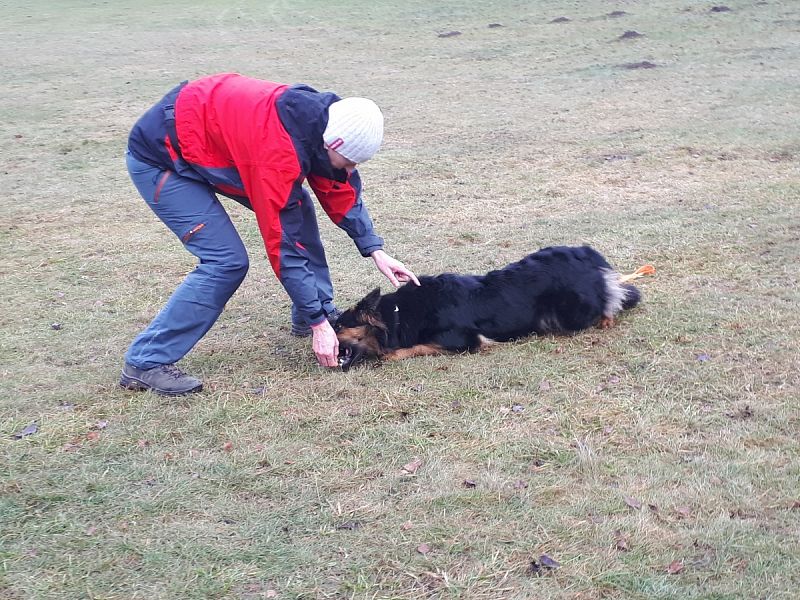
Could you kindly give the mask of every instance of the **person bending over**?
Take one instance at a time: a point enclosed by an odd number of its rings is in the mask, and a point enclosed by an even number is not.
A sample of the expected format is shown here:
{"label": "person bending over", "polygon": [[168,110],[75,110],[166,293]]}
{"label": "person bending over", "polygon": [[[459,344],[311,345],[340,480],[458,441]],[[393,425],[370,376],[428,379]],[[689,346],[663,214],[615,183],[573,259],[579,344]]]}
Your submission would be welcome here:
{"label": "person bending over", "polygon": [[356,167],[377,153],[383,138],[383,115],[375,103],[365,98],[344,98],[303,85],[288,85],[228,73],[208,76],[176,86],[138,120],[130,133],[126,158],[128,172],[145,202],[199,261],[146,329],[135,338],[126,354],[119,385],[132,389],[149,389],[169,396],[201,391],[203,383],[175,366],[213,325],[247,273],[249,262],[245,246],[216,194],[226,195],[254,211],[272,268],[291,299],[292,335],[313,336],[313,350],[321,366],[337,367],[338,341],[331,325],[337,317],[329,269],[319,234],[313,203],[303,183],[307,182],[327,215],[351,237],[362,256],[372,258],[377,268],[395,286],[408,281],[420,284],[412,271],[383,251],[384,240],[377,235],[361,196],[361,181]]}

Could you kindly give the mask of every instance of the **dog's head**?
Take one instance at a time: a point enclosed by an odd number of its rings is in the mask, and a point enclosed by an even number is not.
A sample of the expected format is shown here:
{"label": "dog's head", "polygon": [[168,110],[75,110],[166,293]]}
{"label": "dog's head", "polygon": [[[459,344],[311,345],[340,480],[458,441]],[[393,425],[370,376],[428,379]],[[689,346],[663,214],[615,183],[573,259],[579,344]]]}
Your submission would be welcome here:
{"label": "dog's head", "polygon": [[334,327],[339,343],[339,361],[341,368],[345,371],[370,357],[380,357],[386,352],[388,343],[387,326],[383,320],[379,308],[379,304],[381,296],[380,289],[376,288],[354,306],[341,314],[335,323]]}

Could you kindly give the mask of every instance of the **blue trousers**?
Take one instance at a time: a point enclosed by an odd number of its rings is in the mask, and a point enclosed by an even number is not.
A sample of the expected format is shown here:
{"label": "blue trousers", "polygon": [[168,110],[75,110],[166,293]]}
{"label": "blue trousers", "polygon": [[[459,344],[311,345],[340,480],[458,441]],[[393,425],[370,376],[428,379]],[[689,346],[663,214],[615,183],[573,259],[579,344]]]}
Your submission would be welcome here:
{"label": "blue trousers", "polygon": [[[196,268],[188,274],[147,328],[134,339],[125,356],[126,363],[142,369],[148,369],[164,364],[173,364],[187,354],[215,323],[227,302],[243,281],[249,267],[247,251],[227,212],[210,185],[140,161],[127,152],[126,159],[128,171],[134,184],[143,198],[157,216],[182,242],[187,250],[199,259]],[[323,248],[321,242],[307,249],[312,255],[308,265],[314,274],[319,298],[327,312],[332,309],[333,290]],[[315,213],[310,199],[302,204],[310,214],[304,216],[304,230],[316,232],[315,239],[319,240]]]}

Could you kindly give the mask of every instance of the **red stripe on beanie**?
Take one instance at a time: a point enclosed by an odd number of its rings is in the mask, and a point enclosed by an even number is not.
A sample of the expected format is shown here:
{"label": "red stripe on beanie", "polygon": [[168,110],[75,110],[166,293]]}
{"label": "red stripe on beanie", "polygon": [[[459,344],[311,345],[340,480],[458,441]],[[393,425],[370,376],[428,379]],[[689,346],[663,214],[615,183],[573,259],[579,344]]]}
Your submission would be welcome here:
{"label": "red stripe on beanie", "polygon": [[329,149],[333,150],[337,150],[336,149],[344,144],[344,140],[342,138],[338,138],[332,142],[328,144]]}

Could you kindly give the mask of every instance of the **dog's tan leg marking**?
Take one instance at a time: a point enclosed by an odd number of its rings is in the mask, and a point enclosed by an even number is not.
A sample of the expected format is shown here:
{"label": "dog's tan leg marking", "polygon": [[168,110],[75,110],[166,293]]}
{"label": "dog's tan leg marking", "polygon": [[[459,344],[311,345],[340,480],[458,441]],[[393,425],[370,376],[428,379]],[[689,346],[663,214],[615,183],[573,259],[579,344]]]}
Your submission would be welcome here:
{"label": "dog's tan leg marking", "polygon": [[599,321],[598,326],[601,329],[609,329],[615,325],[615,319],[612,317],[603,316]]}
{"label": "dog's tan leg marking", "polygon": [[480,345],[478,351],[483,352],[491,349],[501,345],[501,343],[486,337],[482,335],[479,335]]}
{"label": "dog's tan leg marking", "polygon": [[421,344],[406,348],[400,348],[385,355],[384,358],[391,361],[400,360],[422,356],[430,356],[444,354],[448,353],[443,347],[432,344]]}

